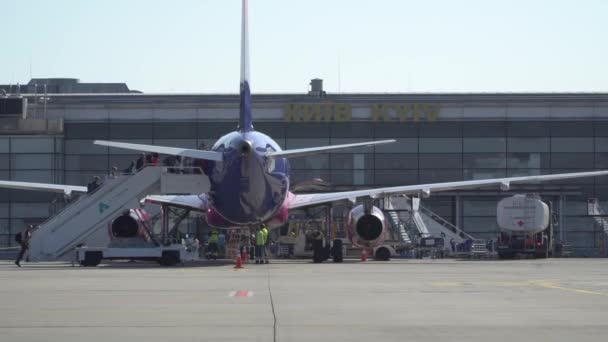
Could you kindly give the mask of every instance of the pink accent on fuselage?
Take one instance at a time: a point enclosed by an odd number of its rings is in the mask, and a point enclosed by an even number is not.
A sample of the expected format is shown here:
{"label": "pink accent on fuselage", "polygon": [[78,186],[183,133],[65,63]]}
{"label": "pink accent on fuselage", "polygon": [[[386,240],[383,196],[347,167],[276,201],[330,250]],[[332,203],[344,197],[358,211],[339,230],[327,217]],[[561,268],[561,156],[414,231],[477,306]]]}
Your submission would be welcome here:
{"label": "pink accent on fuselage", "polygon": [[[277,228],[283,225],[287,222],[288,218],[289,206],[289,201],[295,196],[289,191],[283,203],[270,219],[264,222],[268,228]],[[232,223],[223,218],[214,208],[208,208],[206,215],[206,222],[211,226],[217,228],[237,228],[234,223]]]}
{"label": "pink accent on fuselage", "polygon": [[210,226],[218,228],[228,228],[236,226],[225,219],[213,208],[209,208],[206,213],[206,221]]}
{"label": "pink accent on fuselage", "polygon": [[288,207],[287,198],[278,210],[266,223],[269,229],[270,228],[275,228],[279,227],[283,225],[287,222],[288,218]]}

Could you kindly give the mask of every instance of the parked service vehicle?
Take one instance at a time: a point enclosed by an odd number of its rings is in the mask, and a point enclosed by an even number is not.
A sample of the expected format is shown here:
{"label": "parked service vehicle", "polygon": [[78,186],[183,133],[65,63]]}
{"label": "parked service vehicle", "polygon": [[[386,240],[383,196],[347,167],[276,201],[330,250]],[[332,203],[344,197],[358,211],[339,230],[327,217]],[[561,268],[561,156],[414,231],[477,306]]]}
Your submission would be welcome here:
{"label": "parked service vehicle", "polygon": [[500,228],[500,233],[496,248],[498,254],[500,258],[513,258],[518,256],[525,257],[547,257],[551,254],[552,244],[552,227],[550,224],[550,210],[549,205],[545,203],[536,195],[527,195],[519,194],[501,200],[497,206],[497,222]]}

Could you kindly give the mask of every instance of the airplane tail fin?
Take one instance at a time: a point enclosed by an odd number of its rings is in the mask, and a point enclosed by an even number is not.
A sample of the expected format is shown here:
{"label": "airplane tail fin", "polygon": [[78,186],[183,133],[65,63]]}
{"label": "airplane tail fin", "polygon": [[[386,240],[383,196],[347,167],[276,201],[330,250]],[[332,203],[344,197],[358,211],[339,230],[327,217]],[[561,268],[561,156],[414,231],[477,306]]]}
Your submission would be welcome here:
{"label": "airplane tail fin", "polygon": [[238,131],[249,131],[253,130],[252,117],[252,104],[249,81],[249,51],[248,28],[248,0],[242,0],[242,21],[241,44],[241,68],[240,91],[240,101],[239,122]]}

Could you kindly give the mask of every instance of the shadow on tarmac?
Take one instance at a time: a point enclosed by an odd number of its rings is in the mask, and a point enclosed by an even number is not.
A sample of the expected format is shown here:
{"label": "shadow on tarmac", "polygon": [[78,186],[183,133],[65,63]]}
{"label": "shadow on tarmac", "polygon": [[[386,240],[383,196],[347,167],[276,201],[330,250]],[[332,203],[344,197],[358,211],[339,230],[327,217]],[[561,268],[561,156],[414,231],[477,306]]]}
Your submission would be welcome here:
{"label": "shadow on tarmac", "polygon": [[[18,267],[10,260],[0,261],[0,269],[13,269],[21,271],[31,271],[67,269],[76,269],[81,270],[88,269],[93,270],[114,269],[187,269],[235,266],[235,261],[228,259],[221,259],[223,260],[211,261],[204,260],[187,262],[173,266],[162,266],[153,261],[112,261],[103,263],[96,267],[82,267],[78,263],[64,262],[49,262],[35,263],[22,262],[22,267]],[[533,261],[542,263],[544,259],[532,260],[509,260],[487,259],[416,259],[394,258],[389,261],[378,261],[371,259],[363,262],[358,259],[354,258],[352,259],[345,259],[340,263],[334,263],[331,259],[321,263],[315,263],[310,259],[271,259],[269,265],[316,265],[320,266],[347,264],[390,265],[394,266],[411,265],[425,266],[432,265],[486,263],[499,262],[504,263],[513,262],[511,263],[528,262]],[[249,268],[255,268],[264,265],[256,265],[255,263],[245,262],[242,267]]]}
{"label": "shadow on tarmac", "polygon": [[156,268],[160,269],[193,268],[221,267],[234,265],[234,261],[230,260],[219,260],[215,261],[206,261],[186,262],[173,266],[161,266],[158,262],[150,261],[119,261],[103,262],[99,265],[95,267],[81,267],[78,263],[64,262],[54,262],[49,264],[45,262],[39,263],[33,262],[35,263],[21,262],[22,267],[18,267],[11,261],[4,262],[0,264],[0,269],[9,269],[11,268],[22,271],[54,270],[61,269],[89,269],[93,270],[98,269],[151,269]]}

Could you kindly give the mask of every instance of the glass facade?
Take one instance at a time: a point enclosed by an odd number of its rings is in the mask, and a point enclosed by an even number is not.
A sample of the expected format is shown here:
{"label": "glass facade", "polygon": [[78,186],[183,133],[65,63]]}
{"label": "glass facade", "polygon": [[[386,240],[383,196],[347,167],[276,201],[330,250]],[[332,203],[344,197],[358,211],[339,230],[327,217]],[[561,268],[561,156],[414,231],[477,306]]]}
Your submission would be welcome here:
{"label": "glass facade", "polygon": [[[355,119],[342,121],[320,122],[289,121],[279,114],[254,121],[255,129],[272,136],[283,149],[290,149],[396,138],[396,143],[374,147],[292,159],[292,186],[317,178],[327,181],[333,190],[340,190],[503,177],[608,169],[608,122],[604,119],[527,119],[524,112],[520,118],[485,119],[479,118],[392,121]],[[108,110],[107,118],[87,119],[86,108],[64,121],[64,137],[0,137],[0,179],[20,180],[85,185],[92,175],[105,175],[114,165],[123,170],[138,156],[135,152],[93,145],[95,139],[194,148],[204,142],[210,146],[218,138],[236,128],[236,120],[224,118],[213,119],[194,110],[191,119],[155,119],[153,114],[143,114],[146,110],[138,108],[130,119],[128,110]],[[601,236],[599,229],[587,215],[586,202],[589,197],[598,197],[604,206],[608,200],[608,177],[562,181],[514,187],[513,192],[537,192],[563,214],[555,233],[573,246],[573,251],[579,255],[595,255]],[[496,189],[435,193],[423,202],[425,206],[478,238],[494,239],[497,233],[496,204],[500,199],[511,194]],[[37,192],[0,190],[3,195],[0,201],[0,246],[14,244],[10,235],[21,230],[24,224],[40,220],[49,215],[49,204],[54,195]],[[115,118],[118,112],[125,113],[123,118]],[[149,104],[152,113],[155,104]]]}
{"label": "glass facade", "polygon": [[[64,183],[64,166],[63,138],[59,136],[0,136],[0,180],[53,183]],[[52,203],[57,195],[51,193],[4,189],[0,188],[0,247],[15,245],[14,234],[21,231],[27,224],[39,224],[53,213]]]}
{"label": "glass facade", "polygon": [[[258,121],[255,128],[270,135],[284,148],[288,149],[396,138],[397,143],[353,151],[347,150],[329,154],[291,159],[293,186],[318,177],[330,183],[334,190],[401,185],[592,170],[608,167],[608,148],[605,133],[595,129],[593,122],[562,122],[540,121],[529,122],[463,121],[427,123],[399,123],[388,126],[384,123],[365,122],[313,123],[294,123],[278,121]],[[94,123],[65,123],[65,178],[68,184],[84,184],[92,175],[104,175],[113,165],[123,169],[137,156],[129,151],[96,146],[91,143],[96,139],[106,139],[127,142],[194,148],[202,142],[211,143],[222,134],[234,129],[234,122],[185,121],[181,122],[108,122]],[[557,211],[561,199],[564,208],[563,237],[576,248],[587,250],[596,246],[599,234],[591,219],[586,216],[585,202],[590,196],[607,200],[607,194],[601,190],[608,188],[608,179],[573,180],[521,187],[521,191],[542,193],[544,200],[553,202]],[[498,228],[496,222],[496,203],[506,195],[496,189],[445,194],[437,193],[422,204],[479,238],[495,238]],[[38,164],[20,156],[14,164],[26,167],[28,163]],[[28,155],[42,162],[48,162],[44,155]]]}

